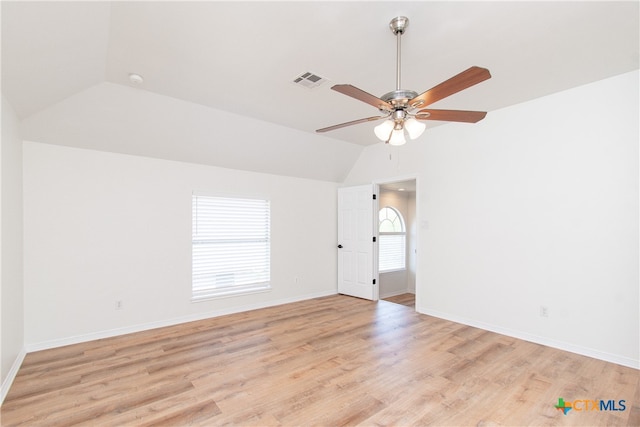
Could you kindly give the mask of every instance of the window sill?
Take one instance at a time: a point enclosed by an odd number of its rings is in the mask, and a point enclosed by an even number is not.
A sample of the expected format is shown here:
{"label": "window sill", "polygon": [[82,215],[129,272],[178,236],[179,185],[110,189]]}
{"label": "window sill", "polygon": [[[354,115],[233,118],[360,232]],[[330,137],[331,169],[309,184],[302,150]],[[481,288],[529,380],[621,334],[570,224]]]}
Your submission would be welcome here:
{"label": "window sill", "polygon": [[408,269],[404,268],[400,268],[398,269],[394,269],[382,271],[379,271],[379,274],[383,274],[390,273],[406,271]]}

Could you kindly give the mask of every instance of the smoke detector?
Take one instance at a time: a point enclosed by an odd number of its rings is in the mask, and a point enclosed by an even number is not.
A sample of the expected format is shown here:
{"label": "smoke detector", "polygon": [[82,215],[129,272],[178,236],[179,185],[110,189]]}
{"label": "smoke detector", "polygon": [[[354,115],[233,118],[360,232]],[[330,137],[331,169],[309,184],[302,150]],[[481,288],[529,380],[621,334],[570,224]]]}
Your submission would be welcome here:
{"label": "smoke detector", "polygon": [[144,80],[142,76],[138,74],[134,73],[130,73],[128,77],[129,77],[130,82],[131,82],[134,84],[139,84],[143,83]]}

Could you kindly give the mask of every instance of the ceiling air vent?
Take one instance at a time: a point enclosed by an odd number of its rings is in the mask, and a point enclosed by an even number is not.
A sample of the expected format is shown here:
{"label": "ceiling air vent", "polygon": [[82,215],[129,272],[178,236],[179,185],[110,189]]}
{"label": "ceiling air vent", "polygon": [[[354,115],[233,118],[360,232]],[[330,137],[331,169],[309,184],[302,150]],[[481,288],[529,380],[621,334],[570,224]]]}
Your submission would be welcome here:
{"label": "ceiling air vent", "polygon": [[305,87],[311,89],[315,88],[321,85],[328,80],[316,74],[310,72],[306,72],[294,78],[293,83],[294,83]]}

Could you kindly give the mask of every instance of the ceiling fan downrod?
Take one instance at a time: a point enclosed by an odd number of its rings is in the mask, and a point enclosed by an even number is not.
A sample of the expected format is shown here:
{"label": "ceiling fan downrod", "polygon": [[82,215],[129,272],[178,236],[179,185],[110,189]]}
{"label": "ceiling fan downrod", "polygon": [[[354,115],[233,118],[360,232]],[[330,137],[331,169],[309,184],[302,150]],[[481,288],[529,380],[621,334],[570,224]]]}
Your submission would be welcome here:
{"label": "ceiling fan downrod", "polygon": [[388,93],[382,96],[381,99],[393,106],[395,111],[404,110],[407,106],[408,101],[414,98],[418,95],[417,92],[401,89],[401,37],[409,26],[409,18],[400,15],[399,17],[393,18],[389,24],[390,29],[396,37],[397,41],[396,81],[396,90]]}
{"label": "ceiling fan downrod", "polygon": [[408,27],[409,23],[409,18],[402,16],[400,16],[392,19],[389,25],[392,32],[396,35],[397,41],[397,57],[396,80],[396,90],[400,91],[401,87],[401,37]]}

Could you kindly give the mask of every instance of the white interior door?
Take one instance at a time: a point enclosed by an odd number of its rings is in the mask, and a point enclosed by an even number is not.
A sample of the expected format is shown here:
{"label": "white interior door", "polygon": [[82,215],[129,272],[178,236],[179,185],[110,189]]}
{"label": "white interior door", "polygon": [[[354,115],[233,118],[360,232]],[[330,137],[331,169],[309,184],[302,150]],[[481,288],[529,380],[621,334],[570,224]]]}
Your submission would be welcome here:
{"label": "white interior door", "polygon": [[378,300],[377,269],[375,259],[376,231],[374,227],[374,212],[377,212],[377,201],[374,197],[375,191],[375,186],[371,184],[361,186],[338,188],[338,293],[371,300]]}

